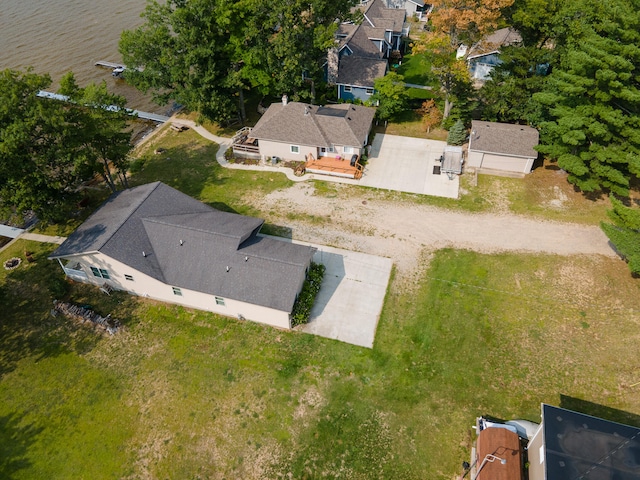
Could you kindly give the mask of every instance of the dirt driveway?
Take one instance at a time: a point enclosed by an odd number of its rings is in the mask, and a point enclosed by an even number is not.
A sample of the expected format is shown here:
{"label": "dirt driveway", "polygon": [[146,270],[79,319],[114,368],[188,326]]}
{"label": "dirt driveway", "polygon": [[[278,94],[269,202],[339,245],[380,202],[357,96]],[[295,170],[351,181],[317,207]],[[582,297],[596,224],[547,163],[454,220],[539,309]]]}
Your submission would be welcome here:
{"label": "dirt driveway", "polygon": [[[364,203],[362,197],[350,197],[339,193],[333,198],[314,195],[314,185],[301,182],[288,189],[271,193],[258,201],[262,211],[271,212],[267,221],[291,227],[295,239],[382,256],[390,257],[396,265],[399,276],[410,275],[415,272],[425,254],[444,247],[453,247],[489,253],[504,251],[537,252],[564,255],[578,254],[615,256],[606,237],[598,227],[538,220],[506,213],[494,214],[474,214],[451,211],[423,205],[416,205],[393,201],[369,199]],[[309,223],[308,218],[314,218],[314,223]]]}

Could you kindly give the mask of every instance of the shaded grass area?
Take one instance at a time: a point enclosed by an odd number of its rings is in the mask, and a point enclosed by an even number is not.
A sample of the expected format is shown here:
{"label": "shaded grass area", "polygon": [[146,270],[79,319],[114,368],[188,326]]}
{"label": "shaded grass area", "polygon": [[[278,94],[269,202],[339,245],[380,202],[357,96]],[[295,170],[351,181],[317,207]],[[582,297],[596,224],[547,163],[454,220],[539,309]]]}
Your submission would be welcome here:
{"label": "shaded grass area", "polygon": [[[179,133],[165,127],[153,140],[143,146],[138,153],[139,171],[132,176],[131,185],[138,185],[159,180],[218,209],[242,214],[253,215],[259,214],[250,205],[250,199],[256,196],[262,196],[272,191],[292,185],[283,173],[261,172],[225,169],[218,164],[215,157],[219,146],[203,138],[191,130]],[[160,155],[153,152],[158,148],[165,149]]]}
{"label": "shaded grass area", "polygon": [[[45,259],[54,246],[19,242],[0,254],[2,262],[27,248],[36,252],[36,262],[0,274],[0,291],[6,310],[0,329],[0,445],[4,445],[0,473],[2,478],[349,478],[362,479],[411,478],[450,479],[469,455],[470,427],[476,415],[539,420],[539,402],[558,404],[562,394],[636,413],[640,412],[640,399],[634,392],[640,299],[637,280],[630,278],[617,259],[523,255],[485,255],[446,249],[435,254],[425,275],[412,285],[391,284],[380,321],[375,349],[369,350],[296,332],[289,332],[118,294],[106,297],[93,287],[61,283],[59,266]],[[102,314],[111,313],[125,323],[125,330],[113,338],[49,313],[52,299],[62,293],[73,302],[90,304]]]}

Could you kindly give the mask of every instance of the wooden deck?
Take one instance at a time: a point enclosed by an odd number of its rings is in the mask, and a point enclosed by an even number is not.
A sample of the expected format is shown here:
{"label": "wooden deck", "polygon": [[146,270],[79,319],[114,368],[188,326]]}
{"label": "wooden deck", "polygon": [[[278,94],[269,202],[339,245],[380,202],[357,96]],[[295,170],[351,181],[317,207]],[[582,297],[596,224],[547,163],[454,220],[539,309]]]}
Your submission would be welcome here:
{"label": "wooden deck", "polygon": [[321,157],[317,159],[310,155],[309,154],[305,167],[307,173],[314,173],[357,179],[361,178],[364,167],[357,162],[356,162],[355,166],[351,166],[349,158],[341,160],[331,157]]}

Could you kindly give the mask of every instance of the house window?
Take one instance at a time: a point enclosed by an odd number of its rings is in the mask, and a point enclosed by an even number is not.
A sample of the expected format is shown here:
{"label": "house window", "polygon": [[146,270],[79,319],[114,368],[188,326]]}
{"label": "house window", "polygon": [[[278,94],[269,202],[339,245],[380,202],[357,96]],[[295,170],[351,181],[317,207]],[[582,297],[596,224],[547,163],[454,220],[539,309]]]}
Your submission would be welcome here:
{"label": "house window", "polygon": [[125,275],[124,274],[125,280],[130,281],[134,281],[133,276],[131,275],[126,274]]}
{"label": "house window", "polygon": [[102,278],[107,280],[111,278],[110,277],[109,272],[105,269],[101,269],[94,267],[90,267],[92,274],[96,277]]}
{"label": "house window", "polygon": [[225,306],[225,302],[224,298],[215,296],[215,299],[216,305]]}
{"label": "house window", "polygon": [[334,147],[332,146],[330,147],[321,147],[321,152],[324,153],[333,153],[334,151]]}
{"label": "house window", "polygon": [[180,288],[176,287],[172,287],[173,293],[174,295],[178,296],[182,296],[182,293]]}
{"label": "house window", "polygon": [[352,87],[350,86],[344,86],[344,92],[350,92],[352,91]]}
{"label": "house window", "polygon": [[349,147],[345,146],[343,149],[343,150],[345,154],[350,154],[354,153],[354,149],[353,147]]}
{"label": "house window", "polygon": [[290,152],[293,153],[297,154],[300,153],[300,147],[297,145],[291,145],[290,148]]}
{"label": "house window", "polygon": [[372,88],[367,88],[366,90],[366,94],[368,95],[372,95],[374,93],[374,89]]}

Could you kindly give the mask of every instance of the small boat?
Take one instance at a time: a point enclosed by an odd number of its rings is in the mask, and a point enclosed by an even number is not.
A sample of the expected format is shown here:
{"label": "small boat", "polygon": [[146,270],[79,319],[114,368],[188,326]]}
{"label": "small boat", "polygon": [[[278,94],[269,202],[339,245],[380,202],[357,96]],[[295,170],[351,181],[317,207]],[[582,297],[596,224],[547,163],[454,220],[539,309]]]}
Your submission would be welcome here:
{"label": "small boat", "polygon": [[116,77],[120,77],[122,73],[126,70],[126,67],[124,66],[116,66],[112,71],[112,76]]}

